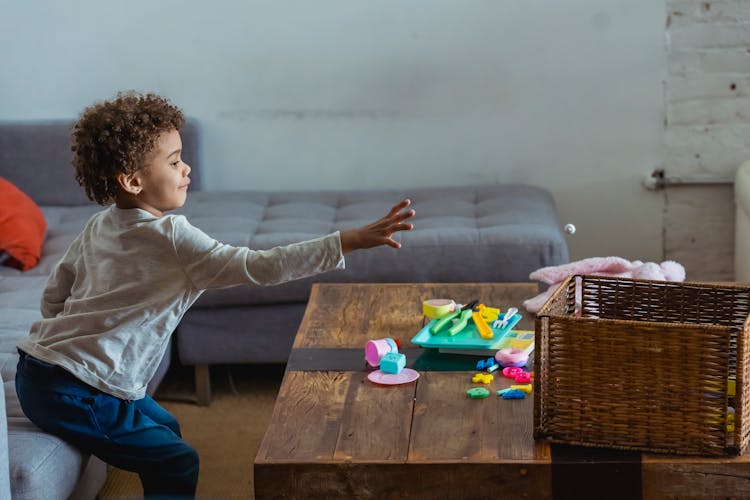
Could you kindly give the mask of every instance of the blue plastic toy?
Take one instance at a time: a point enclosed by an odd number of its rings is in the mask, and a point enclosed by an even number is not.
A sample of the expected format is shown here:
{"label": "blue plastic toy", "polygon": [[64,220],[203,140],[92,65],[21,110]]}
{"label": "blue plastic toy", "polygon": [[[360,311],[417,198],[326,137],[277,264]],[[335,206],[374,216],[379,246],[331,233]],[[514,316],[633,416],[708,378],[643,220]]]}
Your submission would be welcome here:
{"label": "blue plastic toy", "polygon": [[383,356],[380,362],[380,369],[382,372],[396,374],[400,373],[405,366],[406,362],[406,357],[404,354],[395,352],[389,352]]}
{"label": "blue plastic toy", "polygon": [[524,399],[526,395],[523,391],[516,389],[512,389],[502,393],[502,398],[505,399]]}
{"label": "blue plastic toy", "polygon": [[491,367],[496,364],[496,359],[495,361],[494,357],[491,357],[486,360],[481,360],[477,362],[476,367],[477,370],[482,370],[487,369]]}

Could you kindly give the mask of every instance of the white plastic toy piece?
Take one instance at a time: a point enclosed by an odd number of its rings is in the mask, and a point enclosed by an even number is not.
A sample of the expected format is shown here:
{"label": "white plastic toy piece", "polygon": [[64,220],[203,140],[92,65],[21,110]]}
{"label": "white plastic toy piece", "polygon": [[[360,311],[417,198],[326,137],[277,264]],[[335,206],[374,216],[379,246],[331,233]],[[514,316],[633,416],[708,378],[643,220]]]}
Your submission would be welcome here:
{"label": "white plastic toy piece", "polygon": [[492,325],[494,329],[495,328],[502,329],[507,327],[509,320],[518,312],[518,308],[512,307],[507,310],[502,319],[495,320]]}

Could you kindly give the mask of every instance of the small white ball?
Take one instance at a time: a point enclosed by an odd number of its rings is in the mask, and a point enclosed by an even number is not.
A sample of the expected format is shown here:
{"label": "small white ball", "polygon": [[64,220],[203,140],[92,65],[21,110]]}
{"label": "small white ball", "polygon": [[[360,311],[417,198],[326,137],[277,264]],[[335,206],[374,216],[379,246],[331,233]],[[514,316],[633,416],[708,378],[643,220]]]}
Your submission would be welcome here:
{"label": "small white ball", "polygon": [[576,230],[576,227],[572,224],[569,223],[564,226],[564,232],[571,235],[575,234]]}

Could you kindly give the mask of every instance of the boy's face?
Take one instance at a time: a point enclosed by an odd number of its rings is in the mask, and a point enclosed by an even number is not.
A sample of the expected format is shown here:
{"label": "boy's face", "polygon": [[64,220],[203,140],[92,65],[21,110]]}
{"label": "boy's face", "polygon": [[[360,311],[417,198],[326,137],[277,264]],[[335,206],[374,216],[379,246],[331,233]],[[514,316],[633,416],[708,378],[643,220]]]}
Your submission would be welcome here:
{"label": "boy's face", "polygon": [[181,160],[182,143],[178,130],[173,130],[161,133],[152,151],[148,154],[144,167],[133,174],[140,189],[135,198],[136,206],[150,212],[158,217],[162,216],[165,211],[176,209],[184,205],[190,180],[188,176],[192,168]]}

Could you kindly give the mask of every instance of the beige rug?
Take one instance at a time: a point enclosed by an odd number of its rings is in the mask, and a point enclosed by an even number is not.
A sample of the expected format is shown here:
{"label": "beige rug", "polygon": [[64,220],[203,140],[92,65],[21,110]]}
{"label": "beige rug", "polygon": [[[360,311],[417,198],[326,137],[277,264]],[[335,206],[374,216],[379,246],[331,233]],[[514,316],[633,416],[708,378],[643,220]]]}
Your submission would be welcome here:
{"label": "beige rug", "polygon": [[[176,417],[180,423],[184,439],[197,449],[201,460],[197,497],[204,500],[237,499],[253,498],[253,462],[271,415],[275,399],[283,374],[284,366],[274,365],[235,366],[224,365],[211,368],[213,400],[209,407],[199,407],[194,402],[194,386],[192,369],[178,366],[171,368],[154,398]],[[142,489],[137,474],[111,468],[105,485],[98,498],[102,500],[142,498]]]}

